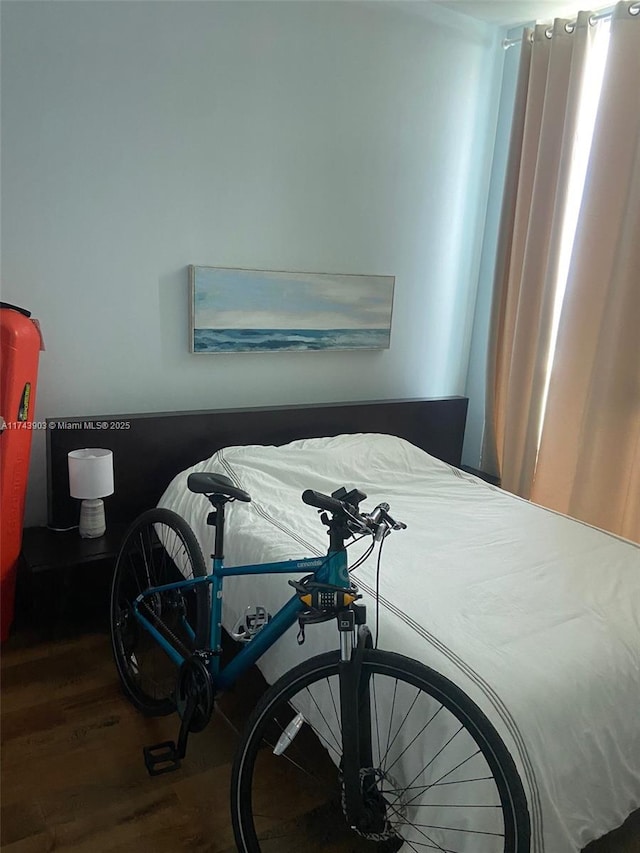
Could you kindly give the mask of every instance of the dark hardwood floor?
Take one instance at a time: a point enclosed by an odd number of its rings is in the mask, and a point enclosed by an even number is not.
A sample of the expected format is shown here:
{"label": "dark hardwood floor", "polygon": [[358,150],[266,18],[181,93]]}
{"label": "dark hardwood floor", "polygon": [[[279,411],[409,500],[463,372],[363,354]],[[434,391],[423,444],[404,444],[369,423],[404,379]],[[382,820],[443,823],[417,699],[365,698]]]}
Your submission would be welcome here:
{"label": "dark hardwood floor", "polygon": [[[44,853],[51,850],[79,853],[124,853],[128,851],[226,853],[235,850],[227,803],[232,758],[236,742],[234,730],[217,715],[203,733],[192,736],[187,759],[179,772],[150,779],[142,761],[141,746],[177,737],[177,717],[144,719],[124,699],[119,689],[106,634],[91,634],[53,642],[34,642],[25,631],[16,633],[2,648],[2,781],[1,848],[6,853]],[[587,848],[588,853],[640,853],[640,816],[638,812],[623,828]],[[235,692],[223,697],[224,714],[238,727],[262,688],[258,679],[248,680]]]}

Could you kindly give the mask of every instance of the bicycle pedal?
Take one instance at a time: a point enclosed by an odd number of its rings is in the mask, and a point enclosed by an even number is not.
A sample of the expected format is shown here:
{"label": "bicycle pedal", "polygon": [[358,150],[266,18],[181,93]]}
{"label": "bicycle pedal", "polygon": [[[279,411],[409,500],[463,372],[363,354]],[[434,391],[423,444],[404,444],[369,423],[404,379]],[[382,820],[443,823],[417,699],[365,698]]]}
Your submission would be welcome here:
{"label": "bicycle pedal", "polygon": [[166,741],[147,747],[143,747],[144,760],[149,775],[154,776],[174,771],[180,768],[181,762],[176,745],[174,741]]}

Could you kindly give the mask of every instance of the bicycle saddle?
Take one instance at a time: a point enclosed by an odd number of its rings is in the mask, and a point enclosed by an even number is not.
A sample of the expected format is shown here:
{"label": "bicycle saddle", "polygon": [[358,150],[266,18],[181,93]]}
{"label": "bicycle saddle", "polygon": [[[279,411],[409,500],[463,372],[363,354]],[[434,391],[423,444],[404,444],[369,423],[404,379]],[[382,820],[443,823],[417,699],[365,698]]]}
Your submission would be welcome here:
{"label": "bicycle saddle", "polygon": [[231,498],[246,502],[250,502],[251,498],[249,494],[243,490],[236,487],[228,477],[218,474],[204,472],[202,473],[193,473],[188,475],[187,482],[188,489],[195,493],[210,495],[217,495]]}

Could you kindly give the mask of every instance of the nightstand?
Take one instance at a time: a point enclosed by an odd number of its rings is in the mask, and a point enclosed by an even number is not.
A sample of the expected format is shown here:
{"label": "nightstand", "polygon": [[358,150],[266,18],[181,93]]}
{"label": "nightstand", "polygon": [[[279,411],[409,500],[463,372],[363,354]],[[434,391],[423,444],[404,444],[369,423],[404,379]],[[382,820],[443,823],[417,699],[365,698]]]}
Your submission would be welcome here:
{"label": "nightstand", "polygon": [[109,622],[110,588],[114,565],[127,525],[111,523],[102,537],[91,539],[81,539],[77,530],[57,532],[45,527],[32,527],[24,529],[21,557],[18,573],[18,609],[28,623],[40,633],[48,637],[75,633],[86,630],[107,630]]}

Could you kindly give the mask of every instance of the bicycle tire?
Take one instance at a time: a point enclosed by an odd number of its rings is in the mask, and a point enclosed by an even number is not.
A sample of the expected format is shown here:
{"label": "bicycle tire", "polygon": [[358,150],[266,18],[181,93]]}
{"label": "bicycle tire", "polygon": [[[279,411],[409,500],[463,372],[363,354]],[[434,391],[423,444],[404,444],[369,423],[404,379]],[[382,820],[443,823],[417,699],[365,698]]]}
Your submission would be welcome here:
{"label": "bicycle tire", "polygon": [[[131,703],[146,716],[163,716],[176,710],[175,697],[178,669],[154,638],[142,627],[133,614],[133,600],[146,588],[206,574],[205,564],[198,542],[186,521],[171,510],[155,508],[140,515],[126,533],[117,558],[112,583],[110,609],[110,631],[113,655],[123,691]],[[208,590],[204,584],[186,590],[175,590],[156,594],[147,600],[145,614],[169,642],[186,658],[193,650],[206,646],[209,606]]]}
{"label": "bicycle tire", "polygon": [[[360,838],[344,822],[339,773],[341,754],[334,745],[341,742],[340,732],[331,744],[328,719],[332,705],[338,717],[338,652],[332,652],[309,659],[282,676],[263,696],[249,719],[234,762],[231,789],[231,811],[236,844],[241,853],[285,851],[433,850],[461,853],[468,851],[499,853],[530,853],[530,825],[525,793],[513,760],[492,724],[472,700],[452,682],[423,664],[395,653],[369,649],[364,653],[362,666],[372,686],[370,703],[376,717],[376,733],[372,722],[372,746],[376,746],[381,775],[377,784],[385,800],[390,821],[386,837]],[[446,714],[429,734],[430,739],[441,726],[444,738],[452,720],[465,734],[455,747],[460,754],[467,741],[479,750],[447,773],[443,750],[430,741],[424,759],[435,757],[415,776],[415,756],[420,754],[414,741],[406,741],[428,707],[430,720],[420,733],[433,724],[440,711],[430,716],[435,702]],[[305,708],[303,726],[283,754],[289,759],[285,768],[275,766],[274,750],[293,715],[299,716]],[[455,798],[470,795],[472,782],[477,797],[481,790],[489,794],[489,778],[472,778],[482,764],[491,771],[494,803],[455,802]],[[393,701],[379,683],[384,677],[395,682]],[[502,822],[502,836],[489,834],[489,819],[497,826]],[[405,789],[388,771],[393,767],[395,776],[410,775]],[[389,716],[387,749],[383,757],[381,741]],[[396,698],[401,721],[397,731],[393,722]],[[400,730],[414,714],[413,724],[400,739]],[[437,825],[442,816],[463,823]],[[432,790],[444,803],[428,803]],[[314,766],[310,777],[304,767],[305,758]],[[406,822],[412,814],[420,815],[420,823]],[[327,683],[322,692],[314,689],[321,683]],[[392,762],[399,747],[405,748]],[[455,734],[448,743],[453,746]]]}

